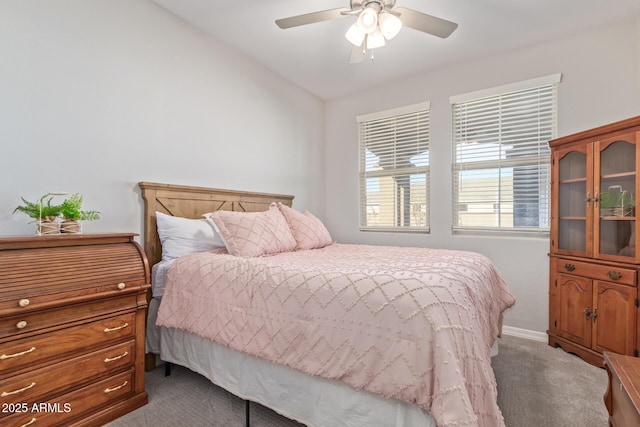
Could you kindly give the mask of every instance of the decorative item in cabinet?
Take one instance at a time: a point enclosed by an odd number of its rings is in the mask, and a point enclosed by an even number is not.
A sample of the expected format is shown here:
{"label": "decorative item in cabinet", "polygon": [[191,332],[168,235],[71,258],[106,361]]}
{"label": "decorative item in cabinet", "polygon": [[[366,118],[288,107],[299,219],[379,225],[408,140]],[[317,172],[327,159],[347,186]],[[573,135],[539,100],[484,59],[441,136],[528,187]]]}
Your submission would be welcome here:
{"label": "decorative item in cabinet", "polygon": [[612,216],[615,217],[625,217],[634,215],[635,201],[631,192],[623,189],[621,185],[613,185],[608,188],[606,192],[602,192],[600,196],[600,217]]}
{"label": "decorative item in cabinet", "polygon": [[[147,403],[147,395],[144,388],[144,340],[147,293],[149,287],[149,266],[144,252],[134,240],[135,234],[113,234],[0,238],[0,323],[0,403],[8,409],[0,414],[0,425],[94,426],[106,423]],[[52,412],[46,408],[60,408]]]}

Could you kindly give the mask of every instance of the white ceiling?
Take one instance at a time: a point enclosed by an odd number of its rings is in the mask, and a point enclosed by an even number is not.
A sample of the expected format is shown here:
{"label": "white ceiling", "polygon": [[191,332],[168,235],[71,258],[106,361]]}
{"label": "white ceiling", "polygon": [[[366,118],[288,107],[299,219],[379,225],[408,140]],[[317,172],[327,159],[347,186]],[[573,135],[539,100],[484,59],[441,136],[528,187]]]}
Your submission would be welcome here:
{"label": "white ceiling", "polygon": [[354,20],[353,16],[282,30],[274,24],[275,19],[329,9],[349,7],[349,0],[153,0],[160,5],[216,38],[240,51],[292,82],[325,100],[343,96],[404,77],[419,74],[473,58],[515,49],[640,15],[640,0],[398,0],[395,7],[405,7],[459,23],[458,29],[448,38],[443,39],[405,27],[396,38],[388,42],[385,47],[375,50],[375,59],[356,64],[349,64],[351,45],[343,36]]}

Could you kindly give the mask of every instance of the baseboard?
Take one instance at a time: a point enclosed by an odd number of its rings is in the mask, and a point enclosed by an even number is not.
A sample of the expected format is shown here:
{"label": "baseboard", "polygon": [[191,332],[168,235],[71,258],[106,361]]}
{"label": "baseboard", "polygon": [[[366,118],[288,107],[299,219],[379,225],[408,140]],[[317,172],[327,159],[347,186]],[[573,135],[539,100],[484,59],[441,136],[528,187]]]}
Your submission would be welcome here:
{"label": "baseboard", "polygon": [[502,331],[503,335],[507,335],[512,336],[543,342],[548,342],[548,337],[546,333],[513,327],[507,326],[503,326]]}

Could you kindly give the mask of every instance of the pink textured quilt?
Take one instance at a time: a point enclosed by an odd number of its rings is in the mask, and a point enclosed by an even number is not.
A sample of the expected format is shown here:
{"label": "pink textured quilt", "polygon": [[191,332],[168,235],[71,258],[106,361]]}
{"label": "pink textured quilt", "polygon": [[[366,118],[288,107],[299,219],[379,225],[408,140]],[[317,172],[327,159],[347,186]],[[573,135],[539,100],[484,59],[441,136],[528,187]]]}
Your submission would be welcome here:
{"label": "pink textured quilt", "polygon": [[188,255],[175,261],[168,274],[157,320],[157,325],[183,329],[245,353],[313,375],[341,381],[354,387],[416,404],[429,412],[440,426],[505,426],[497,402],[497,388],[490,360],[490,348],[501,330],[503,311],[515,303],[506,285],[490,261],[478,253],[448,250],[333,244],[321,249],[305,250],[255,258],[233,257],[222,250]]}

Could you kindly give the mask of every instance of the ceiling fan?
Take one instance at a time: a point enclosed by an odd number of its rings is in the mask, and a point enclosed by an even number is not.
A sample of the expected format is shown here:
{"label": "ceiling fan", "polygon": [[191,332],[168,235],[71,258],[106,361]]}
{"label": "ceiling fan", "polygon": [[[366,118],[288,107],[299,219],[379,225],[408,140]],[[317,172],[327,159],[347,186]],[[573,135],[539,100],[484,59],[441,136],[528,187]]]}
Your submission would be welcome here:
{"label": "ceiling fan", "polygon": [[385,40],[390,40],[396,36],[403,25],[442,38],[446,38],[457,28],[459,24],[403,7],[395,8],[396,0],[350,0],[350,8],[339,8],[315,12],[279,19],[275,21],[280,28],[285,29],[338,18],[345,16],[356,16],[357,20],[346,32],[345,37],[354,45],[351,56],[350,62],[361,62],[365,52],[385,45]]}

